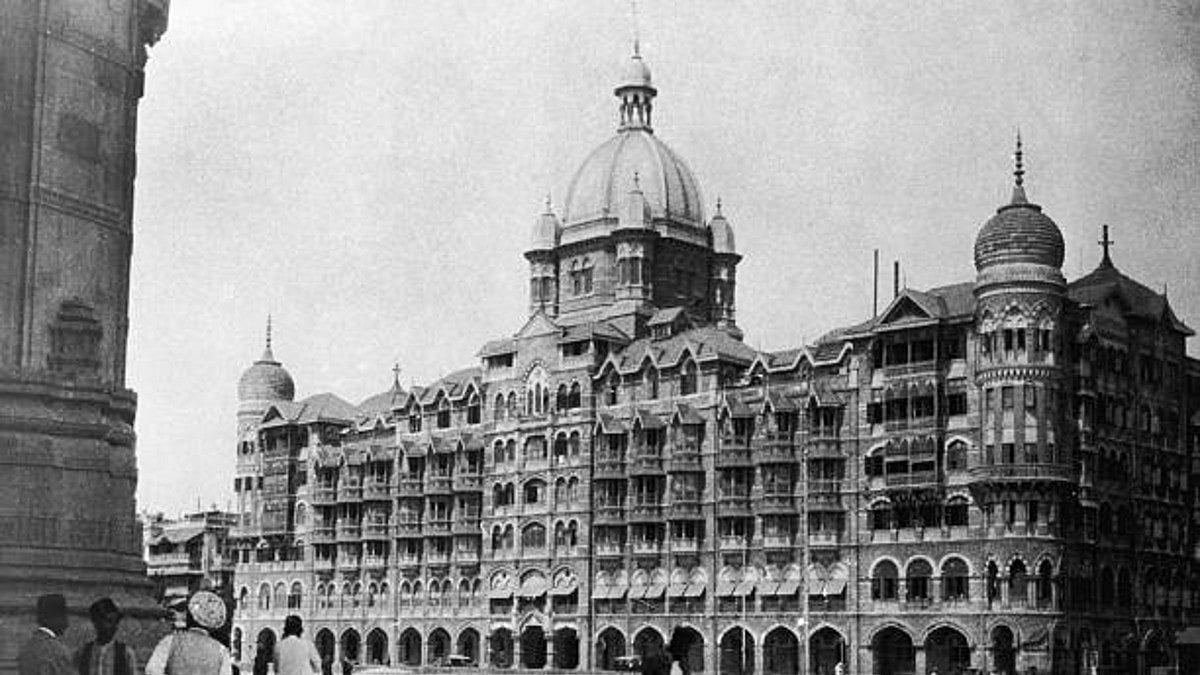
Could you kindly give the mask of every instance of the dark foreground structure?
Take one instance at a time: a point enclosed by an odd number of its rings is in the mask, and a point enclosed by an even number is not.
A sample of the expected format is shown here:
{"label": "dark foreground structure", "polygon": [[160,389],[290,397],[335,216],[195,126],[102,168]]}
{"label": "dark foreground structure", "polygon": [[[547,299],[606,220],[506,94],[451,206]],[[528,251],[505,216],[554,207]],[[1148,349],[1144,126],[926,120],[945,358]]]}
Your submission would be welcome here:
{"label": "dark foreground structure", "polygon": [[1077,280],[1063,278],[1063,234],[1026,192],[1019,144],[1012,197],[979,228],[974,250],[976,278],[928,290],[902,289],[874,317],[789,351],[761,352],[746,345],[734,319],[738,249],[720,203],[710,219],[691,170],[651,129],[654,89],[647,66],[635,52],[617,89],[618,132],[589,155],[572,180],[560,215],[549,208],[536,220],[529,250],[529,317],[517,333],[482,346],[477,363],[413,391],[390,389],[356,406],[328,393],[295,401],[295,385],[270,348],[240,379],[236,492],[240,522],[229,534],[238,561],[235,647],[244,662],[272,645],[286,613],[300,613],[326,660],[417,666],[460,661],[504,669],[608,670],[681,628],[693,672],[831,673],[840,661],[848,673],[1151,673],[1176,661],[1176,633],[1197,619],[1197,453],[1200,365],[1185,354],[1188,329],[1163,295],[1120,272],[1105,243],[1094,271]]}
{"label": "dark foreground structure", "polygon": [[35,597],[50,592],[64,593],[75,615],[70,643],[87,633],[86,607],[100,596],[109,596],[128,611],[121,639],[148,650],[160,628],[141,552],[141,537],[135,514],[136,467],[133,426],[137,397],[124,386],[137,116],[147,49],[166,29],[168,0],[0,0],[0,341],[0,620],[0,672],[15,672],[17,649],[33,633]]}

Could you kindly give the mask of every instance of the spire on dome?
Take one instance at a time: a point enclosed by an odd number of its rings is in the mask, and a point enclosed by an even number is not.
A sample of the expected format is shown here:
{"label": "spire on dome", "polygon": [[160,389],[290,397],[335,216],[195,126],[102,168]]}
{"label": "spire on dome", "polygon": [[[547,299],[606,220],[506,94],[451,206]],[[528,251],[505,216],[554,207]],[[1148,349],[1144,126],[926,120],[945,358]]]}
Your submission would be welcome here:
{"label": "spire on dome", "polygon": [[265,339],[265,348],[260,361],[269,362],[273,362],[275,361],[272,350],[272,317],[270,313],[268,313],[266,326]]}
{"label": "spire on dome", "polygon": [[1027,201],[1023,185],[1025,171],[1023,161],[1023,149],[1022,140],[1019,127],[1016,136],[1016,149],[1014,154],[1015,168],[1013,173],[1015,180],[1011,204],[1025,204]]}
{"label": "spire on dome", "polygon": [[640,129],[651,131],[652,102],[657,92],[652,83],[650,70],[643,60],[640,51],[640,39],[635,35],[632,54],[627,64],[620,83],[613,92],[620,101],[619,110],[619,130]]}
{"label": "spire on dome", "polygon": [[723,217],[722,208],[722,199],[718,194],[716,201],[716,212],[715,217]]}

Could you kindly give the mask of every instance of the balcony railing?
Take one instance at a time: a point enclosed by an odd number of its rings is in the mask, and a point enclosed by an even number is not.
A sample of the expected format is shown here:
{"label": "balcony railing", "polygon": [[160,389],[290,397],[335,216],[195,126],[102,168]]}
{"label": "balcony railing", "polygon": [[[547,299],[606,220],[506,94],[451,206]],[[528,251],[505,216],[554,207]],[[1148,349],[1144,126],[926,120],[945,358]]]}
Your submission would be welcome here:
{"label": "balcony railing", "polygon": [[776,535],[763,535],[762,542],[764,548],[776,549],[791,548],[794,546],[794,538],[790,536]]}
{"label": "balcony railing", "polygon": [[397,496],[404,497],[421,497],[424,493],[424,484],[422,479],[416,478],[404,478],[399,481],[397,485],[396,492]]}
{"label": "balcony railing", "polygon": [[596,543],[593,548],[596,555],[605,556],[620,556],[624,555],[626,549],[624,545],[617,543],[600,542],[602,543]]}
{"label": "balcony railing", "polygon": [[629,470],[629,475],[654,475],[663,473],[663,462],[662,457],[641,455],[633,457],[630,463]]}
{"label": "balcony railing", "polygon": [[634,554],[660,554],[663,549],[662,540],[635,540],[632,543],[632,550]]}
{"label": "balcony railing", "polygon": [[718,541],[720,550],[724,551],[731,550],[742,550],[748,548],[750,544],[749,537],[738,535],[721,535]]}
{"label": "balcony railing", "polygon": [[456,474],[453,479],[453,487],[455,492],[477,492],[482,491],[482,479],[480,475],[464,474]]}
{"label": "balcony railing", "polygon": [[359,484],[340,484],[337,489],[337,500],[340,502],[346,502],[361,501],[362,497],[362,486]]}
{"label": "balcony railing", "polygon": [[796,461],[796,449],[789,439],[788,441],[768,441],[754,453],[754,457],[757,462],[761,464],[770,463],[792,463]]}
{"label": "balcony railing", "polygon": [[595,521],[599,524],[624,524],[624,510],[622,506],[606,505],[600,505],[596,507]]}
{"label": "balcony railing", "polygon": [[198,567],[201,562],[200,556],[194,557],[188,553],[168,553],[164,554],[150,554],[147,559],[148,566],[189,566],[194,565]]}
{"label": "balcony railing", "polygon": [[337,529],[337,537],[338,541],[351,541],[361,539],[361,527],[357,524],[338,524]]}
{"label": "balcony railing", "polygon": [[409,567],[420,565],[421,561],[421,556],[419,553],[403,552],[395,554],[395,560],[398,566]]}
{"label": "balcony railing", "polygon": [[336,568],[336,560],[332,558],[316,558],[313,562],[314,569],[318,571],[330,571]]}
{"label": "balcony railing", "polygon": [[391,485],[385,481],[366,481],[363,486],[363,498],[366,500],[372,500],[376,501],[383,500],[389,500],[391,496]]}
{"label": "balcony railing", "polygon": [[597,459],[595,473],[597,478],[624,478],[626,474],[624,461],[613,459]]}
{"label": "balcony railing", "polygon": [[319,485],[313,487],[311,499],[314,505],[331,505],[336,503],[337,497],[337,487],[334,485]]}
{"label": "balcony railing", "polygon": [[723,445],[716,457],[716,464],[718,468],[728,468],[749,467],[753,465],[751,452],[748,445]]}
{"label": "balcony railing", "polygon": [[448,564],[450,560],[450,551],[429,550],[426,555],[426,560],[428,564]]}
{"label": "balcony railing", "polygon": [[669,469],[674,472],[697,472],[702,470],[702,463],[700,454],[697,452],[686,452],[688,453],[676,454],[671,455],[669,462]]}
{"label": "balcony railing", "polygon": [[791,494],[765,494],[759,502],[759,511],[763,513],[778,514],[782,514],[795,513],[797,509],[794,498]]}
{"label": "balcony railing", "polygon": [[748,495],[735,495],[721,495],[718,499],[718,509],[721,514],[728,515],[750,515],[751,509],[751,497]]}
{"label": "balcony railing", "polygon": [[1074,482],[1077,474],[1075,469],[1069,465],[1053,464],[993,464],[969,468],[969,474],[973,480],[1000,481],[1027,481],[1031,480],[1063,482]]}
{"label": "balcony railing", "polygon": [[337,560],[337,568],[344,570],[348,570],[359,569],[361,562],[361,558],[350,556],[339,556]]}
{"label": "balcony railing", "polygon": [[375,540],[386,539],[390,533],[390,525],[386,522],[368,522],[363,525],[363,538]]}
{"label": "balcony railing", "polygon": [[472,515],[461,515],[453,521],[452,528],[453,535],[473,535],[482,533],[478,514]]}
{"label": "balcony railing", "polygon": [[670,540],[670,546],[672,551],[676,553],[693,553],[699,551],[700,547],[700,540],[693,538],[675,538]]}
{"label": "balcony railing", "polygon": [[375,569],[382,569],[387,567],[388,560],[386,556],[375,556],[369,555],[362,558],[362,565],[364,568]]}
{"label": "balcony railing", "polygon": [[332,525],[316,525],[310,532],[310,541],[313,543],[331,543],[335,540],[336,534],[336,528]]}
{"label": "balcony railing", "polygon": [[427,494],[450,494],[452,491],[452,477],[448,476],[430,476],[427,478],[426,489]]}
{"label": "balcony railing", "polygon": [[809,542],[810,546],[837,546],[840,541],[840,533],[836,532],[814,532],[809,534]]}
{"label": "balcony railing", "polygon": [[454,552],[455,561],[459,564],[474,564],[480,562],[480,551],[477,549],[459,549]]}
{"label": "balcony railing", "polygon": [[701,503],[698,497],[694,498],[687,498],[673,497],[669,510],[670,517],[675,518],[698,518],[701,514]]}
{"label": "balcony railing", "polygon": [[656,522],[663,519],[663,513],[664,509],[663,505],[654,503],[633,503],[629,509],[629,520],[632,522]]}
{"label": "balcony railing", "polygon": [[426,534],[437,536],[438,535],[447,535],[451,534],[451,529],[452,521],[448,519],[438,519],[436,520],[430,520],[426,522]]}

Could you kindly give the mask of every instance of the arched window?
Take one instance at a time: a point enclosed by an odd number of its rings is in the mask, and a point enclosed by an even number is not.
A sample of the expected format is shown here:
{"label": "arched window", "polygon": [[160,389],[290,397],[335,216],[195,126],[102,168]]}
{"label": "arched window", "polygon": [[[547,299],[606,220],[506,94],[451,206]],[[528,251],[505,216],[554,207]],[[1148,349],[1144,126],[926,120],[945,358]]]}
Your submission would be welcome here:
{"label": "arched window", "polygon": [[247,605],[249,594],[249,589],[243,586],[240,590],[237,601],[237,605],[238,609],[243,610],[248,609]]}
{"label": "arched window", "polygon": [[287,607],[287,592],[286,587],[282,581],[276,583],[274,596],[272,600],[273,607],[282,608]]}
{"label": "arched window", "polygon": [[481,421],[481,406],[478,394],[472,393],[468,401],[467,408],[467,424],[479,424]]}
{"label": "arched window", "polygon": [[493,464],[499,466],[505,463],[506,457],[503,441],[498,440],[494,443],[493,450]]}
{"label": "arched window", "polygon": [[967,498],[960,496],[950,497],[945,508],[945,517],[946,525],[950,527],[966,527],[969,522]]}
{"label": "arched window", "polygon": [[522,548],[526,550],[533,549],[541,549],[546,547],[546,530],[544,526],[538,523],[532,523],[524,528],[522,532]]}
{"label": "arched window", "polygon": [[681,370],[680,381],[680,394],[685,396],[696,393],[698,389],[698,376],[696,364],[692,360],[688,359],[684,364]]}
{"label": "arched window", "polygon": [[581,386],[576,382],[571,384],[568,396],[568,408],[572,409],[576,409],[582,406]]}
{"label": "arched window", "polygon": [[509,524],[504,528],[503,543],[505,550],[512,550],[515,546],[515,531],[513,525]]}
{"label": "arched window", "polygon": [[302,501],[296,505],[295,509],[294,522],[296,527],[302,527],[307,525],[307,507]]}
{"label": "arched window", "polygon": [[657,370],[651,365],[644,374],[644,394],[647,400],[654,400],[659,398],[659,375]]}
{"label": "arched window", "polygon": [[606,383],[605,394],[605,403],[610,406],[615,405],[619,402],[619,392],[620,388],[619,377],[616,372],[611,372]]}
{"label": "arched window", "polygon": [[287,601],[287,605],[288,609],[302,609],[303,593],[301,582],[295,581],[291,586]]}
{"label": "arched window", "polygon": [[959,558],[950,558],[943,564],[941,572],[942,581],[943,599],[949,601],[961,601],[969,599],[969,571],[966,562]]}
{"label": "arched window", "polygon": [[929,563],[923,559],[916,559],[909,564],[906,573],[906,580],[907,588],[906,599],[910,602],[921,602],[929,600],[930,596],[929,580],[932,575],[932,569]]}
{"label": "arched window", "polygon": [[1106,566],[1101,569],[1099,582],[1099,586],[1100,603],[1101,607],[1111,607],[1114,603],[1116,591],[1115,584],[1115,579],[1112,570]]}
{"label": "arched window", "polygon": [[560,411],[564,411],[570,408],[570,401],[567,386],[564,384],[560,384],[556,391],[555,404],[555,408]]}
{"label": "arched window", "polygon": [[892,526],[892,507],[889,502],[883,501],[872,506],[870,513],[870,524],[872,530],[889,530]]}
{"label": "arched window", "polygon": [[569,455],[573,457],[580,455],[581,439],[579,432],[572,432],[568,440],[569,450]]}
{"label": "arched window", "polygon": [[988,601],[991,602],[999,598],[1000,594],[1000,590],[998,568],[995,562],[992,561],[987,564],[986,580],[985,582]]}
{"label": "arched window", "polygon": [[438,428],[442,429],[450,427],[451,423],[451,406],[449,400],[446,398],[442,398],[438,406],[436,422]]}
{"label": "arched window", "polygon": [[1027,599],[1027,579],[1025,563],[1018,559],[1012,562],[1009,569],[1009,601],[1013,604],[1024,604]]}
{"label": "arched window", "polygon": [[505,404],[503,395],[499,394],[496,397],[493,412],[493,420],[498,422],[504,420],[506,415]]}
{"label": "arched window", "polygon": [[492,531],[491,546],[493,552],[498,551],[503,547],[503,535],[502,530],[499,526],[495,526]]}
{"label": "arched window", "polygon": [[967,445],[961,441],[955,441],[950,444],[947,449],[947,470],[964,470],[968,468],[967,451]]}
{"label": "arched window", "polygon": [[[1051,606],[1053,599],[1053,571],[1052,566],[1049,560],[1043,560],[1038,569],[1037,590],[1037,603],[1039,607],[1046,608]],[[1128,581],[1127,572],[1123,570],[1122,573],[1126,575],[1125,580]],[[1126,603],[1122,606],[1128,606]]]}
{"label": "arched window", "polygon": [[526,504],[535,504],[545,502],[545,490],[546,484],[541,479],[531,479],[525,483],[523,490],[523,502]]}
{"label": "arched window", "polygon": [[512,419],[516,419],[520,415],[519,404],[515,392],[509,392],[507,400],[507,416]]}
{"label": "arched window", "polygon": [[898,596],[898,571],[896,565],[890,561],[885,560],[878,563],[874,570],[872,578],[872,600],[896,600]]}

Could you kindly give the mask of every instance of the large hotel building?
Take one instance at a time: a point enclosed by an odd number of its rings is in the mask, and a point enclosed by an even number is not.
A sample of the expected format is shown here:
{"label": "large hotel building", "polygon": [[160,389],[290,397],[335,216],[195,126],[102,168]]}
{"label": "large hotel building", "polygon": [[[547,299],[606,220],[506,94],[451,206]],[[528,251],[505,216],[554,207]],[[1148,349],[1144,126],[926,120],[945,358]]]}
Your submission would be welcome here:
{"label": "large hotel building", "polygon": [[421,387],[394,387],[355,406],[329,393],[296,400],[293,379],[268,349],[240,378],[236,488],[239,523],[229,534],[237,562],[234,648],[246,665],[275,641],[285,615],[298,612],[326,661],[421,666],[457,663],[521,670],[610,670],[677,633],[693,672],[833,673],[840,662],[846,673],[1150,673],[1179,661],[1179,636],[1200,617],[1199,525],[1200,363],[1185,354],[1189,330],[1162,295],[1120,272],[1105,243],[1094,271],[1070,282],[1063,275],[1064,240],[1058,226],[1026,195],[1019,149],[1012,196],[979,230],[974,249],[975,279],[927,290],[899,289],[878,315],[794,349],[768,353],[747,346],[734,318],[738,256],[732,227],[718,204],[710,218],[690,168],[652,131],[654,89],[648,68],[635,50],[617,87],[618,131],[589,155],[572,179],[562,209],[537,216],[529,249],[529,317],[518,333],[483,345],[474,364]]}

